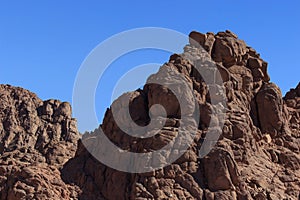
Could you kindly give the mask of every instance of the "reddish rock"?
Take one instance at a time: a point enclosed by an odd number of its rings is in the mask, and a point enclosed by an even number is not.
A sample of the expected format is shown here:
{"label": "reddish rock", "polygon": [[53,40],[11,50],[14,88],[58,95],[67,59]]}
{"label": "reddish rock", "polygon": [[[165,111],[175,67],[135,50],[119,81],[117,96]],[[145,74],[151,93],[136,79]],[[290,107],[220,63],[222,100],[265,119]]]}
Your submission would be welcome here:
{"label": "reddish rock", "polygon": [[[172,55],[168,63],[164,64],[156,74],[150,76],[143,89],[126,93],[117,99],[107,111],[102,124],[93,133],[86,133],[80,141],[75,119],[71,118],[71,108],[69,104],[54,100],[43,101],[27,90],[6,85],[0,85],[0,199],[147,199],[204,199],[208,200],[229,199],[299,199],[300,183],[300,160],[299,156],[300,142],[300,84],[283,98],[279,89],[270,79],[267,73],[267,64],[253,48],[249,47],[232,32],[227,31],[216,34],[210,33],[203,34],[194,31],[190,35],[190,44],[184,47],[184,53]],[[199,111],[198,128],[190,146],[177,160],[166,167],[145,173],[131,173],[121,172],[104,165],[91,155],[83,144],[96,148],[101,143],[100,128],[104,131],[106,137],[121,149],[138,153],[145,152],[153,152],[172,142],[178,145],[182,143],[179,130],[185,116],[192,116]],[[135,129],[135,124],[142,126],[151,125],[151,122],[162,124],[162,128],[154,136],[143,138],[129,136],[125,131]],[[217,92],[224,87],[227,99],[225,123],[223,127],[220,119],[213,114],[213,110],[224,109],[225,104],[215,104],[211,101],[225,96]],[[192,88],[192,93],[180,85],[180,79],[175,79],[172,74],[183,78],[188,86]],[[202,157],[202,149],[208,148],[213,142],[217,143],[210,152]],[[166,161],[170,155],[162,155],[150,162]],[[154,80],[161,80],[168,84],[164,86],[153,83]],[[122,159],[109,152],[105,152],[115,160]],[[156,126],[152,125],[146,133],[151,135]],[[220,73],[220,77],[215,76],[214,64]],[[158,107],[153,108],[157,103],[164,107],[165,113]],[[220,138],[212,138],[212,134],[222,133]],[[199,65],[203,71],[201,75],[195,67]],[[177,155],[179,150],[174,147],[172,154]],[[168,87],[172,87],[173,91],[180,94],[178,98]],[[196,100],[196,105],[191,104],[193,96]],[[121,119],[117,124],[115,114]],[[125,109],[129,101],[129,112]]]}
{"label": "reddish rock", "polygon": [[67,161],[74,156],[77,147],[76,143],[79,138],[79,134],[76,127],[76,120],[71,117],[71,107],[68,103],[55,100],[42,101],[34,94],[24,89],[5,85],[0,85],[0,136],[1,140],[0,145],[0,179],[1,183],[0,192],[0,199],[14,200],[17,199],[64,199],[77,198],[80,192],[78,187],[66,184],[60,177],[60,170]]}
{"label": "reddish rock", "polygon": [[[253,48],[249,47],[232,32],[226,31],[215,35],[211,33],[203,34],[196,32],[190,33],[190,44],[184,48],[184,53],[171,56],[169,62],[162,66],[158,73],[151,76],[149,80],[159,79],[170,80],[169,73],[180,73],[192,87],[200,109],[199,129],[198,134],[188,151],[174,163],[160,170],[143,174],[128,174],[124,172],[118,172],[96,161],[81,144],[76,156],[68,162],[63,170],[64,180],[68,183],[74,183],[83,189],[82,198],[95,198],[100,195],[107,199],[253,199],[298,199],[300,174],[299,169],[299,129],[298,125],[299,115],[297,95],[298,88],[290,92],[284,102],[279,89],[275,84],[269,82],[269,76],[267,72],[267,64]],[[167,117],[165,125],[155,138],[139,139],[134,139],[119,129],[110,109],[107,113],[101,126],[108,138],[121,148],[137,152],[156,150],[176,139],[181,119],[186,113],[180,113],[181,107],[178,100],[168,89],[158,85],[147,84],[142,91],[127,93],[133,99],[141,99],[139,105],[142,115],[133,119],[147,119],[151,116],[158,121],[161,112],[149,111],[151,106],[155,104],[163,105],[167,113]],[[223,134],[212,151],[202,159],[199,158],[199,151],[207,133],[207,129],[210,125],[217,130],[220,121],[212,115],[212,110],[217,108],[210,101],[213,94],[210,90],[216,90],[212,82],[204,82],[204,76],[211,76],[209,64],[203,60],[213,58],[221,75],[221,79],[224,83],[228,100],[228,106],[227,116],[223,130]],[[199,61],[204,73],[200,75],[193,65]],[[99,129],[83,138],[97,138]],[[123,105],[121,97],[112,104]],[[285,174],[287,169],[289,176],[279,176],[280,172]],[[82,177],[95,177],[96,172],[98,178],[88,179]],[[287,107],[286,102],[294,107]],[[293,126],[297,133],[291,131]],[[77,170],[71,170],[75,165]],[[114,181],[118,175],[118,182]],[[187,61],[186,57],[193,59]],[[136,112],[134,107],[132,113]],[[145,112],[150,112],[149,116]]]}
{"label": "reddish rock", "polygon": [[[272,83],[266,83],[268,84],[264,84],[258,93],[256,97],[257,106],[258,112],[258,117],[260,125],[261,131],[264,133],[270,134],[272,137],[276,137],[278,134],[282,132],[284,128],[284,124],[285,124],[287,120],[285,116],[284,115],[283,106],[283,101],[280,89],[274,84]],[[268,115],[265,114],[268,113]]]}

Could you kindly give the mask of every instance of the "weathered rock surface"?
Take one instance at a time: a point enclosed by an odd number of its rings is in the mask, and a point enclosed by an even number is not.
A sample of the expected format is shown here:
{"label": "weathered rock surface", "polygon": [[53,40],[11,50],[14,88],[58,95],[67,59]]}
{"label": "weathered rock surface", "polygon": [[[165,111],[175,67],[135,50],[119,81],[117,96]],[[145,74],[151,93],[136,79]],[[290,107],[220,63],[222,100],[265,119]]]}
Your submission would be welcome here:
{"label": "weathered rock surface", "polygon": [[67,161],[75,154],[77,141],[80,136],[76,127],[76,120],[71,118],[71,108],[69,103],[62,102],[55,100],[42,101],[34,94],[24,89],[5,85],[0,85],[0,183],[0,199],[12,200],[23,199],[66,199],[75,198],[79,190],[75,186],[71,186],[62,181],[60,177],[60,170]]}
{"label": "weathered rock surface", "polygon": [[[26,90],[5,85],[0,86],[0,166],[0,199],[71,199],[198,199],[208,200],[231,199],[266,199],[270,200],[285,199],[300,199],[300,84],[283,98],[280,89],[271,81],[267,71],[267,64],[254,49],[248,46],[233,33],[229,31],[203,34],[194,31],[190,35],[190,44],[184,47],[184,53],[172,55],[168,63],[164,64],[157,73],[149,77],[147,84],[142,89],[124,94],[113,103],[114,113],[111,108],[107,110],[102,124],[94,132],[85,134],[80,141],[75,120],[71,118],[71,109],[69,104],[52,100],[43,102],[34,95]],[[192,143],[184,154],[169,166],[147,173],[129,173],[118,171],[104,165],[91,155],[83,144],[90,144],[89,148],[101,144],[100,129],[104,131],[105,135],[116,145],[124,150],[140,153],[145,152],[153,152],[172,142],[181,144],[179,126],[185,123],[181,120],[186,116],[193,116],[194,110],[200,109],[198,128]],[[164,125],[154,137],[140,138],[126,134],[126,130],[135,130],[135,125],[146,126],[153,121]],[[209,129],[222,133],[211,152],[200,158],[200,150],[209,136]],[[214,104],[212,99],[222,99],[222,94],[212,92],[218,90],[225,87],[226,104]],[[226,109],[226,116],[224,126],[220,119],[212,113],[218,109]],[[181,76],[192,90],[192,96],[172,75]],[[213,73],[211,65],[215,65],[221,74],[212,81],[206,78]],[[179,99],[168,87],[152,83],[153,80],[161,80],[180,94]],[[109,152],[105,152],[117,161],[121,158]],[[193,94],[196,99],[197,106],[193,107],[191,103]],[[199,63],[203,70],[201,76],[196,69]],[[158,108],[156,104],[163,105],[166,115]],[[159,161],[167,161],[168,155],[159,157]],[[130,113],[125,112],[129,102]],[[153,132],[150,125],[149,134]],[[216,86],[215,82],[222,83]],[[122,125],[122,130],[118,125]]]}
{"label": "weathered rock surface", "polygon": [[295,89],[292,89],[288,92],[284,98],[284,100],[287,106],[288,113],[289,113],[288,117],[289,123],[288,123],[290,127],[291,133],[294,137],[299,138],[300,136],[300,81],[298,85]]}
{"label": "weathered rock surface", "polygon": [[[163,78],[168,83],[170,73],[178,73],[185,77],[188,84],[192,86],[193,92],[196,97],[200,110],[199,128],[197,136],[187,152],[174,163],[167,167],[150,173],[140,174],[131,174],[114,170],[102,164],[92,157],[81,143],[75,157],[66,164],[63,170],[63,176],[66,181],[77,185],[83,189],[82,199],[95,199],[101,195],[106,199],[208,199],[298,199],[300,190],[299,151],[300,140],[299,135],[299,94],[300,86],[288,93],[284,100],[279,88],[271,82],[267,70],[267,64],[253,48],[249,47],[232,32],[228,31],[216,34],[211,33],[203,34],[196,32],[190,34],[190,44],[184,48],[184,53],[179,55],[172,55],[169,62],[162,66],[158,73],[151,76],[149,80]],[[130,101],[132,120],[141,125],[147,125],[151,116],[153,120],[166,120],[164,127],[155,138],[137,139],[126,134],[118,126],[114,119],[111,109],[107,111],[102,125],[95,132],[84,136],[84,140],[101,140],[98,135],[101,127],[107,137],[115,144],[123,149],[136,152],[153,151],[162,147],[178,137],[178,129],[183,113],[181,107],[187,104],[181,105],[173,94],[165,87],[153,84],[146,84],[142,90],[126,94],[132,97]],[[212,115],[212,110],[217,108],[210,102],[211,98],[209,89],[213,89],[211,83],[206,83],[202,77],[195,68],[195,60],[206,64],[210,58],[215,62],[220,72],[226,89],[227,103],[227,115],[221,137],[211,152],[203,158],[199,158],[199,151],[209,126],[218,128],[219,124],[218,118]],[[167,113],[167,119],[159,119],[159,113],[150,108],[155,104],[163,105]],[[117,106],[120,111],[126,106],[122,96],[113,103]],[[129,119],[129,115],[120,119]],[[128,131],[132,125],[128,122]],[[185,98],[191,98],[185,93]],[[74,166],[77,170],[71,171]]]}

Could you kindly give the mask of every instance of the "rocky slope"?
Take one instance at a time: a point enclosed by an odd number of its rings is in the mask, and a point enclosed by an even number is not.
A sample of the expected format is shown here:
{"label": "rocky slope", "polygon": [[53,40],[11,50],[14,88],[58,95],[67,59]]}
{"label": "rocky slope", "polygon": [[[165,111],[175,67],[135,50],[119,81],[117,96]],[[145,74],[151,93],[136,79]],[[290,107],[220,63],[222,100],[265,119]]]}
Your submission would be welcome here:
{"label": "rocky slope", "polygon": [[[271,81],[267,71],[267,64],[253,48],[249,47],[232,32],[228,31],[215,34],[211,33],[203,34],[196,32],[190,33],[190,44],[184,47],[184,53],[172,55],[168,63],[164,64],[157,73],[151,76],[143,89],[124,94],[113,103],[127,128],[132,129],[134,123],[125,123],[128,116],[123,113],[123,109],[126,105],[126,98],[129,98],[130,116],[135,123],[142,126],[149,124],[151,120],[165,122],[158,134],[152,137],[142,139],[127,135],[116,123],[111,108],[106,113],[102,125],[92,133],[83,136],[83,143],[79,138],[75,120],[71,118],[71,109],[69,104],[51,100],[43,102],[34,95],[26,90],[5,85],[0,85],[0,140],[0,199],[162,199],[204,199],[208,200],[231,199],[298,199],[300,190],[300,84],[283,98],[280,89]],[[107,167],[92,156],[83,144],[89,144],[88,149],[101,144],[100,128],[111,141],[122,149],[134,152],[153,152],[174,141],[180,144],[179,136],[182,119],[187,112],[169,89],[163,86],[151,83],[151,80],[161,79],[168,82],[172,73],[182,75],[194,93],[200,110],[197,132],[189,148],[182,156],[169,166],[147,173],[126,173]],[[212,99],[214,88],[211,83],[207,83],[194,67],[199,63],[202,68],[209,71],[212,58],[220,72],[227,97],[226,105],[214,105]],[[217,131],[223,124],[212,112],[221,107],[226,110],[226,116],[221,136],[210,153],[202,158],[199,153],[208,133],[209,127]],[[150,107],[156,103],[165,107],[166,117],[161,117],[159,112]],[[190,97],[180,86],[175,88],[182,93],[186,100]],[[159,161],[167,159],[162,156]]]}

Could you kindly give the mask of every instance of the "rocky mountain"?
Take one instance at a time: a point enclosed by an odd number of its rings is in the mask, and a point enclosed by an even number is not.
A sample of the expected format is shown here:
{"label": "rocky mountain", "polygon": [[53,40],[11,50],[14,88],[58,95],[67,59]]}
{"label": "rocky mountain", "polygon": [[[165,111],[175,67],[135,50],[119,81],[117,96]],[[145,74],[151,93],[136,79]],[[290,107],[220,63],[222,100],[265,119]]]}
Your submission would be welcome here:
{"label": "rocky mountain", "polygon": [[[0,199],[141,199],[201,199],[205,200],[234,199],[276,200],[281,199],[300,199],[300,84],[283,97],[279,88],[271,82],[267,70],[267,64],[254,49],[248,46],[233,33],[229,31],[203,34],[195,31],[190,34],[190,44],[184,47],[184,53],[172,55],[169,61],[162,66],[157,73],[150,76],[143,89],[127,93],[118,98],[107,111],[102,124],[94,132],[83,135],[81,141],[76,126],[76,120],[71,117],[71,108],[69,104],[54,100],[43,101],[29,91],[7,85],[0,85],[0,92]],[[142,173],[132,173],[119,171],[103,164],[94,157],[90,150],[104,145],[101,130],[112,143],[123,150],[137,153],[154,152],[173,142],[175,146],[183,143],[181,127],[187,122],[182,119],[186,116],[196,116],[197,110],[200,111],[195,134],[187,150],[177,159],[169,165],[155,170]],[[128,135],[126,130],[135,130],[135,125],[146,126],[154,122],[162,125],[155,136],[140,138]],[[179,150],[173,147],[172,151],[155,158],[149,157],[148,162],[154,165],[156,161],[163,163]],[[173,74],[182,77],[191,90],[191,94],[180,84],[172,84],[175,80]],[[220,75],[214,83],[207,81],[207,76],[213,75],[212,66],[216,66]],[[201,155],[202,149],[209,143],[214,145],[208,154]],[[112,160],[121,161],[120,157],[107,150],[104,155],[110,155]],[[214,114],[218,110],[226,110],[224,120]],[[159,80],[172,86],[172,90],[164,85],[154,84],[155,80]],[[220,133],[220,137],[209,140],[211,132]],[[161,104],[165,109],[164,116],[155,105]],[[194,95],[197,107],[190,106],[190,100]],[[226,98],[226,103],[214,103],[214,99],[221,99]],[[129,101],[129,113],[124,112]],[[142,163],[134,163],[132,167],[138,167]],[[173,91],[181,94],[180,100]],[[198,72],[199,66],[205,74]],[[224,94],[218,93],[223,88]],[[222,83],[216,87],[215,82]]]}

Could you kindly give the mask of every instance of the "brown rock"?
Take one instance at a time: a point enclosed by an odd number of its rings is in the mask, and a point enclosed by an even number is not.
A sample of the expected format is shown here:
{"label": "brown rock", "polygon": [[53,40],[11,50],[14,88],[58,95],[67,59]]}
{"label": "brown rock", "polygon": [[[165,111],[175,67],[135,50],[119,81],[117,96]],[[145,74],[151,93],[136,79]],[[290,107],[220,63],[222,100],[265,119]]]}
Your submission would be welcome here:
{"label": "brown rock", "polygon": [[229,152],[225,150],[221,149],[215,149],[207,156],[203,159],[203,163],[205,176],[208,183],[208,188],[209,186],[210,191],[227,190],[233,189],[236,187],[233,185],[237,185],[239,181],[238,180],[239,173],[235,161]]}
{"label": "brown rock", "polygon": [[[267,133],[274,137],[283,130],[283,127],[286,119],[285,119],[283,111],[283,102],[281,92],[279,88],[274,84],[270,83],[264,85],[258,93],[256,97],[259,119],[260,126],[263,133]],[[268,115],[265,114],[268,113]]]}
{"label": "brown rock", "polygon": [[189,36],[189,41],[192,46],[196,46],[196,47],[200,45],[203,46],[204,46],[205,40],[206,42],[206,35],[195,31],[194,31],[190,33]]}
{"label": "brown rock", "polygon": [[[299,134],[297,123],[300,115],[297,109],[297,94],[296,90],[291,91],[285,101],[289,101],[293,107],[285,107],[279,88],[274,84],[268,82],[267,63],[261,59],[259,54],[240,40],[230,30],[215,35],[211,33],[203,34],[195,32],[190,33],[190,45],[186,46],[183,54],[175,54],[170,57],[170,62],[161,67],[158,73],[151,76],[148,80],[163,80],[170,83],[172,79],[169,73],[178,73],[184,76],[192,89],[199,105],[200,114],[199,127],[199,135],[195,139],[189,150],[174,163],[167,167],[156,171],[144,174],[130,174],[118,172],[96,161],[87,151],[81,143],[74,158],[67,163],[63,170],[64,180],[68,183],[74,183],[82,189],[83,193],[81,197],[94,199],[98,196],[103,196],[107,199],[233,199],[297,199],[300,192],[287,192],[291,191],[299,191],[299,184],[295,182],[288,182],[300,179],[299,168],[299,156],[291,151],[297,151],[299,140],[293,136]],[[131,93],[131,117],[138,124],[145,124],[149,117],[155,117],[151,120],[160,120],[162,112],[150,109],[152,105],[159,104],[163,106],[167,113],[164,126],[155,138],[139,139],[133,139],[119,129],[110,110],[106,114],[102,127],[108,138],[121,148],[139,152],[158,149],[169,143],[177,137],[178,129],[183,115],[190,114],[184,110],[181,113],[181,106],[176,98],[167,87],[147,83],[143,90],[136,91]],[[212,110],[218,108],[210,103],[212,90],[217,90],[212,81],[205,84],[203,77],[212,75],[211,62],[201,62],[211,57],[216,62],[226,89],[226,93],[228,100],[228,109],[223,134],[212,151],[202,159],[199,159],[199,152],[207,135],[207,129],[210,125],[218,132],[219,120],[212,114]],[[195,63],[203,67],[204,74],[199,74],[194,67]],[[97,138],[98,129],[94,133],[84,136],[84,138]],[[291,170],[291,174],[277,177],[280,173],[284,173],[286,169]],[[122,105],[122,98],[118,98],[113,104]],[[297,178],[290,179],[291,175]],[[290,130],[296,130],[291,134]],[[84,177],[95,177],[90,179]],[[176,89],[181,92],[184,90]]]}
{"label": "brown rock", "polygon": [[[0,124],[5,125],[0,128],[0,136],[1,140],[0,145],[0,177],[2,177],[2,186],[0,189],[0,199],[63,199],[76,198],[80,192],[79,188],[64,183],[60,177],[60,173],[59,169],[75,154],[76,147],[76,143],[79,138],[76,126],[72,128],[64,126],[67,122],[72,124],[75,120],[71,118],[71,108],[69,104],[54,100],[42,101],[34,94],[26,90],[6,85],[0,85]],[[59,119],[54,120],[54,116]]]}
{"label": "brown rock", "polygon": [[[300,161],[299,155],[300,143],[300,84],[289,92],[283,99],[279,88],[274,84],[269,82],[270,78],[267,72],[267,64],[256,51],[247,45],[230,31],[202,34],[194,31],[190,35],[190,45],[184,46],[184,53],[171,55],[169,62],[163,65],[158,72],[150,77],[143,89],[126,93],[119,97],[106,112],[102,125],[91,133],[84,134],[81,141],[76,126],[76,120],[71,117],[72,111],[69,103],[53,100],[43,101],[29,91],[7,85],[0,85],[0,199],[140,199],[204,199],[208,200],[223,199],[299,199]],[[172,142],[176,144],[170,155],[162,154],[150,162],[167,161],[170,156],[178,155],[180,149],[174,148],[183,141],[178,139],[180,126],[184,123],[182,117],[191,116],[200,111],[198,128],[190,146],[176,161],[165,167],[150,172],[132,174],[115,170],[101,163],[89,153],[83,143],[96,149],[102,141],[99,132],[101,127],[107,138],[121,149],[137,153],[146,152],[153,152]],[[222,99],[223,95],[218,93],[224,86],[227,98],[226,117],[224,128],[218,116],[213,115],[213,110],[224,109],[225,104],[213,105],[211,99]],[[137,130],[135,125],[147,126],[147,134],[157,133],[147,138],[134,137],[127,134],[126,130]],[[206,149],[216,142],[209,154],[202,156],[202,147]],[[105,152],[115,160],[123,160],[110,152]],[[220,72],[220,78],[215,75],[214,64]],[[188,87],[182,87],[182,80],[177,77],[182,77]],[[201,75],[197,70],[198,65],[204,70]],[[157,130],[155,123],[162,124],[161,129]],[[214,77],[207,82],[203,81],[209,76]],[[219,138],[213,138],[218,133],[222,133]],[[140,165],[132,160],[134,167]],[[158,80],[165,84],[154,84]],[[194,96],[197,104],[191,102]],[[180,95],[176,97],[172,91]]]}

